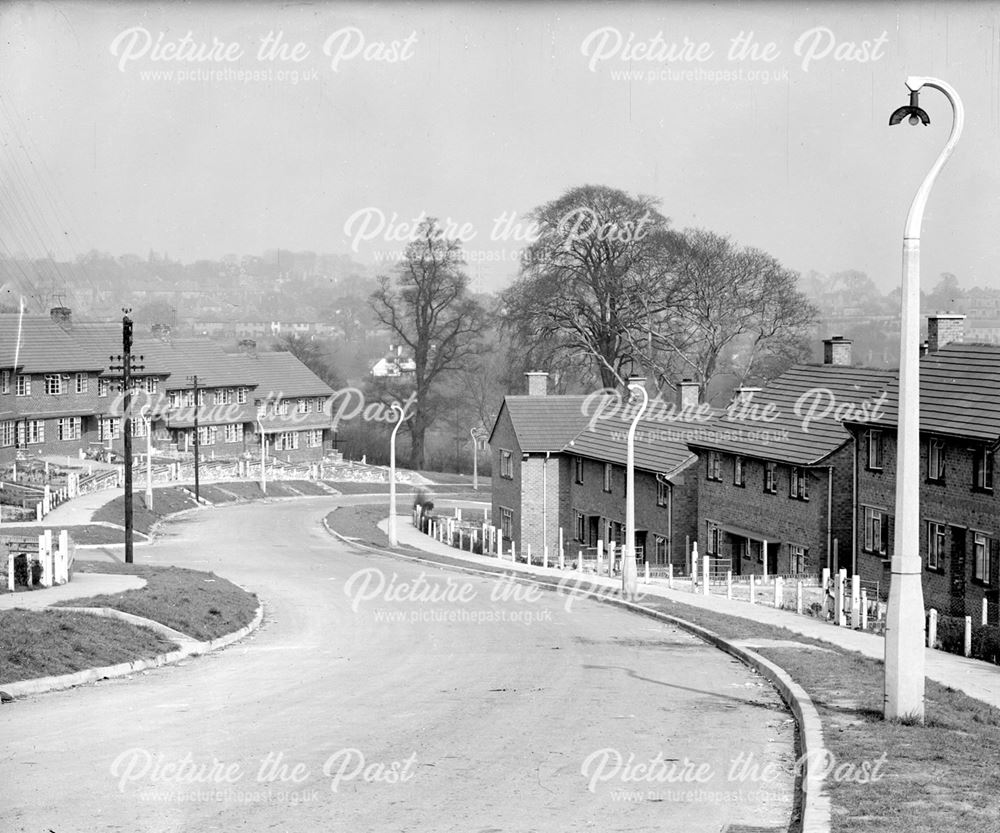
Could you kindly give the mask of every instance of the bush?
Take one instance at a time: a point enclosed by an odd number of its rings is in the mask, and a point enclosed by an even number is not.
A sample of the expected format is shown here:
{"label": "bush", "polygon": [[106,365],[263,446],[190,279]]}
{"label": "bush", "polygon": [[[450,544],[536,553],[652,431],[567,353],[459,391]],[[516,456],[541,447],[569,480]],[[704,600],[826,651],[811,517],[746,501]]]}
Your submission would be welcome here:
{"label": "bush", "polygon": [[15,555],[14,562],[14,566],[15,584],[21,586],[27,586],[29,575],[28,556],[24,554]]}
{"label": "bush", "polygon": [[[986,626],[973,624],[971,631],[971,657],[977,659],[1000,665],[1000,627],[987,625]],[[964,655],[965,617],[938,616],[936,648],[953,654]]]}
{"label": "bush", "polygon": [[964,654],[964,633],[965,623],[963,617],[956,617],[939,615],[937,623],[937,647],[947,652],[961,655]]}
{"label": "bush", "polygon": [[33,561],[31,564],[31,569],[32,585],[38,586],[41,582],[43,570],[42,564],[38,561]]}
{"label": "bush", "polygon": [[972,628],[972,657],[1000,665],[1000,627],[985,625]]}

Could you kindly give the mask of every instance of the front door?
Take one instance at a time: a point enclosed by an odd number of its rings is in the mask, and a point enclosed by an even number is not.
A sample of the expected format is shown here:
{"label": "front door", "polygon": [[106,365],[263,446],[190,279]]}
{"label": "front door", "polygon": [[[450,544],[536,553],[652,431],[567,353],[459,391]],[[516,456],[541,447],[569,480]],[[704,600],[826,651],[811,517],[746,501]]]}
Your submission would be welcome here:
{"label": "front door", "polygon": [[770,576],[778,573],[778,557],[781,546],[779,542],[768,542],[766,555],[767,561],[767,571]]}
{"label": "front door", "polygon": [[966,529],[952,526],[951,530],[950,553],[950,616],[965,616],[966,582]]}

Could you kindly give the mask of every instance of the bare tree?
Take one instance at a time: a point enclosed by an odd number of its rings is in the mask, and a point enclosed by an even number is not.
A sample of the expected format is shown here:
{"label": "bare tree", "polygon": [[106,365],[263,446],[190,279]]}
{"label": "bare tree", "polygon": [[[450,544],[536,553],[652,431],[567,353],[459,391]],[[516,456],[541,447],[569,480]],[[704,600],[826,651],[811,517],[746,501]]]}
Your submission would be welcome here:
{"label": "bare tree", "polygon": [[670,303],[669,273],[664,270],[664,249],[669,243],[668,220],[660,214],[652,197],[633,197],[618,189],[589,185],[571,189],[561,197],[535,209],[530,216],[538,227],[539,237],[523,254],[520,277],[502,296],[505,309],[503,321],[514,341],[532,345],[531,354],[551,365],[569,357],[571,363],[585,362],[591,375],[607,387],[622,386],[627,376],[643,361],[643,355],[629,335],[639,324],[638,318],[662,312],[662,305]]}
{"label": "bare tree", "polygon": [[411,439],[411,465],[419,470],[425,466],[425,436],[446,401],[439,391],[449,375],[461,370],[480,350],[479,339],[487,323],[482,308],[468,293],[468,278],[463,270],[464,262],[459,241],[444,237],[434,218],[422,222],[415,239],[407,245],[404,259],[398,267],[395,284],[387,275],[378,276],[378,289],[371,295],[371,303],[377,317],[411,353],[415,364],[414,380],[415,410],[408,423]]}

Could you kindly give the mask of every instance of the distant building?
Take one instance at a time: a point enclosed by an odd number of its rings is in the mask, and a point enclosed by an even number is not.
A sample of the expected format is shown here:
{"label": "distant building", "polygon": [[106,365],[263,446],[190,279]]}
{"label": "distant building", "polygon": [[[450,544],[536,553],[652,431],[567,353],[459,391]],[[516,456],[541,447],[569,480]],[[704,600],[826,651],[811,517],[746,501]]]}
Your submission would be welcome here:
{"label": "distant building", "polygon": [[415,374],[416,366],[414,359],[403,356],[403,350],[401,345],[392,345],[389,349],[389,353],[374,364],[371,370],[371,375],[376,378],[397,378]]}

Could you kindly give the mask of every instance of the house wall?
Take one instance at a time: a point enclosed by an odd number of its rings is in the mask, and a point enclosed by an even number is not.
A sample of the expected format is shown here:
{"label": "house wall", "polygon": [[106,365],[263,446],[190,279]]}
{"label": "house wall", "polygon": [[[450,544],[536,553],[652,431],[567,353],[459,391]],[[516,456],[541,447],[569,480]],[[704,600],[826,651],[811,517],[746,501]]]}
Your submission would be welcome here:
{"label": "house wall", "polygon": [[[945,483],[927,482],[928,437],[921,437],[920,470],[921,474],[919,547],[923,568],[924,606],[948,615],[973,616],[976,623],[980,621],[983,597],[987,599],[989,621],[995,625],[1000,619],[998,594],[1000,563],[994,557],[989,584],[983,584],[974,579],[973,532],[980,532],[995,540],[1000,540],[1000,504],[996,491],[984,492],[974,489],[974,451],[969,442],[950,441],[945,444]],[[889,543],[886,556],[864,551],[864,506],[884,510],[890,516],[895,514],[895,476],[897,456],[896,436],[891,431],[884,432],[883,468],[880,472],[867,469],[867,448],[863,430],[858,435],[857,452],[859,468],[857,543],[860,575],[864,581],[879,582],[887,596],[891,575],[891,555],[894,549],[895,518],[890,528]],[[928,521],[943,523],[948,527],[941,569],[928,568]],[[950,535],[952,526],[966,530],[965,545],[960,551]],[[997,461],[994,453],[995,479]]]}
{"label": "house wall", "polygon": [[[721,453],[722,463],[721,481],[709,480],[707,474],[707,452],[700,452],[696,470],[689,470],[698,485],[697,501],[699,554],[706,554],[708,522],[713,522],[723,526],[729,525],[755,533],[758,538],[773,543],[779,543],[777,572],[789,572],[790,547],[794,545],[808,548],[805,571],[818,574],[827,564],[828,552],[827,518],[829,471],[824,468],[809,469],[808,501],[789,497],[790,465],[778,463],[776,474],[776,493],[764,492],[765,461],[744,457],[745,486],[734,486],[734,455]],[[733,571],[744,574],[764,572],[764,565],[755,558],[740,558],[729,536],[722,534],[719,555],[724,558],[733,558]],[[847,529],[850,521],[850,493],[848,493]],[[843,545],[849,546],[851,536],[849,531]]]}
{"label": "house wall", "polygon": [[[515,540],[520,553],[522,503],[521,499],[522,455],[508,411],[503,408],[494,429],[490,442],[493,469],[492,482],[492,521],[495,527],[501,527],[501,509],[506,508],[512,511],[511,536],[504,538],[505,546],[509,547],[510,540]],[[513,477],[505,477],[501,475],[501,453],[503,449],[511,451]]]}
{"label": "house wall", "polygon": [[520,539],[518,543],[518,552],[522,552],[530,543],[533,558],[542,556],[547,545],[551,559],[558,559],[558,534],[560,522],[560,505],[565,502],[560,498],[565,487],[562,477],[564,469],[560,455],[550,455],[547,460],[545,454],[533,454],[521,462]]}

